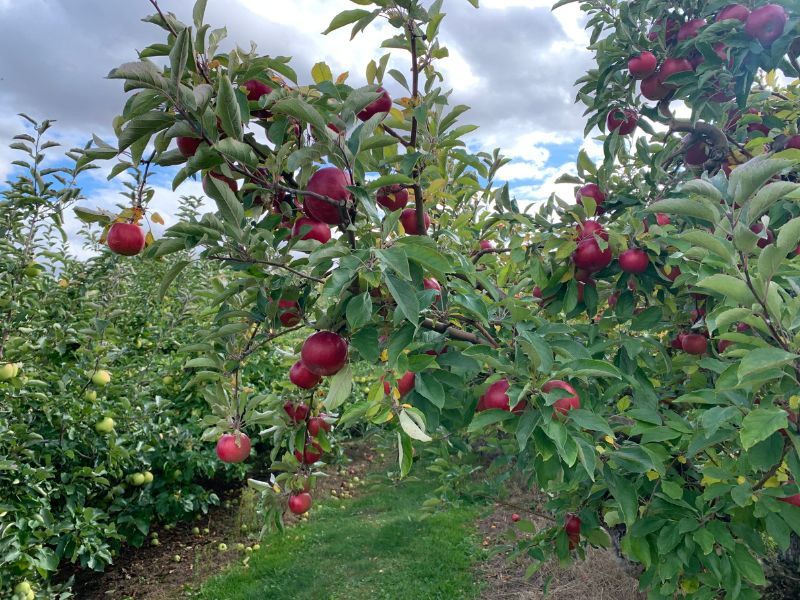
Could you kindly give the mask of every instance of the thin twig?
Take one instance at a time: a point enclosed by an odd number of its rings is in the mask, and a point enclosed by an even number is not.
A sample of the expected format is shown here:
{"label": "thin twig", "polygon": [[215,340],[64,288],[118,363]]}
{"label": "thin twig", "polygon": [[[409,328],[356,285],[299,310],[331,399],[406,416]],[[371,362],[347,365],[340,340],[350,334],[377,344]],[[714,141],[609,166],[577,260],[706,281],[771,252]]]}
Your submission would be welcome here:
{"label": "thin twig", "polygon": [[303,278],[308,279],[317,283],[324,283],[324,280],[302,272],[283,264],[271,261],[246,258],[240,258],[229,256],[210,255],[206,258],[217,260],[235,262],[249,264],[260,264],[287,270],[291,273]]}
{"label": "thin twig", "polygon": [[162,20],[169,29],[172,34],[177,37],[177,33],[165,16],[158,5],[157,0],[149,0],[158,13]]}

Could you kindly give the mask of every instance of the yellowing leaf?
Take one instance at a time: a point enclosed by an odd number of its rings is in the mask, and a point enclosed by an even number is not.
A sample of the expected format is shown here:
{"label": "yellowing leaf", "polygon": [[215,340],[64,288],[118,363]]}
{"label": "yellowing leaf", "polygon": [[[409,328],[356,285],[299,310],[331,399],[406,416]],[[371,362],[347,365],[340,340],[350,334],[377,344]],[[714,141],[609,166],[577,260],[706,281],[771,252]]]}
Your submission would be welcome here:
{"label": "yellowing leaf", "polygon": [[336,84],[343,84],[349,76],[349,72],[344,72],[339,75],[336,80]]}
{"label": "yellowing leaf", "polygon": [[687,463],[687,459],[682,455],[681,455],[677,457],[677,461],[681,464],[685,464]]}
{"label": "yellowing leaf", "polygon": [[158,212],[152,214],[150,218],[152,222],[159,224],[164,225],[165,223],[162,217]]}
{"label": "yellowing leaf", "polygon": [[155,242],[155,239],[151,231],[148,231],[145,237],[145,247],[149,247],[151,245]]}
{"label": "yellowing leaf", "polygon": [[443,189],[446,184],[446,180],[442,178],[438,178],[430,183],[429,187],[428,187],[427,191],[429,195],[433,195],[437,193],[442,189]]}
{"label": "yellowing leaf", "polygon": [[315,83],[319,84],[325,81],[331,81],[333,76],[330,67],[324,62],[318,62],[312,67],[311,72],[312,77]]}
{"label": "yellowing leaf", "polygon": [[660,477],[659,473],[653,470],[651,470],[646,473],[648,480],[653,481],[659,478]]}
{"label": "yellowing leaf", "polygon": [[[404,122],[404,117],[403,112],[396,108],[392,108],[389,112],[390,116],[394,119],[400,122]],[[393,146],[388,146],[391,147]]]}
{"label": "yellowing leaf", "polygon": [[388,351],[389,350],[385,349],[381,352],[380,356],[380,360],[383,362],[389,361],[388,360]]}

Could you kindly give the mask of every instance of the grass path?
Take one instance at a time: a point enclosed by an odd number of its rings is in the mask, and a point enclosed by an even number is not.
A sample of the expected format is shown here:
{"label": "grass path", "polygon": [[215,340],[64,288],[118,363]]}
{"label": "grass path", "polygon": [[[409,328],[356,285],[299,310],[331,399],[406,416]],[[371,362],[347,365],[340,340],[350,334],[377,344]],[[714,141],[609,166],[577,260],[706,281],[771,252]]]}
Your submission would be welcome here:
{"label": "grass path", "polygon": [[474,526],[478,508],[457,508],[425,517],[418,509],[435,483],[425,480],[407,481],[395,486],[385,480],[381,483],[363,488],[356,499],[343,502],[330,498],[325,499],[322,507],[313,509],[309,521],[297,524],[283,535],[273,534],[263,541],[261,550],[254,554],[247,568],[238,567],[212,579],[201,588],[199,597],[210,600],[361,600],[403,600],[468,599],[477,597],[480,591],[475,582],[473,565],[481,556]]}

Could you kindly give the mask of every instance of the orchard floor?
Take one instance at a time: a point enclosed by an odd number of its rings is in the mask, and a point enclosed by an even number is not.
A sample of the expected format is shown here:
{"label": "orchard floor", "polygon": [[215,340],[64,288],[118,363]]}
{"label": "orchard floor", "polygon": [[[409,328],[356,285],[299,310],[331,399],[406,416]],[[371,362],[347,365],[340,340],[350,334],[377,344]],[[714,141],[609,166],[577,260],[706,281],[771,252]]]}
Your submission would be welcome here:
{"label": "orchard floor", "polygon": [[[381,462],[379,452],[351,446],[347,453],[353,461],[332,476],[323,479],[308,521],[294,520],[284,535],[268,535],[254,552],[236,551],[235,543],[254,544],[251,532],[241,532],[241,525],[254,520],[245,497],[230,499],[232,508],[220,507],[198,525],[209,528],[209,534],[191,535],[193,524],[160,533],[160,546],[127,552],[105,575],[82,580],[76,588],[76,598],[96,599],[107,598],[162,600],[185,597],[209,600],[362,600],[421,600],[432,599],[523,600],[545,598],[560,600],[638,600],[645,597],[636,592],[636,581],[626,573],[611,552],[590,549],[587,560],[562,569],[556,563],[543,566],[530,580],[524,577],[527,562],[507,560],[515,535],[510,516],[514,511],[542,527],[548,524],[543,517],[527,513],[523,507],[535,505],[536,499],[518,489],[500,504],[476,504],[428,514],[420,512],[421,505],[437,484],[417,465],[408,479],[396,485],[375,465]],[[227,544],[228,552],[217,551],[219,541]]]}

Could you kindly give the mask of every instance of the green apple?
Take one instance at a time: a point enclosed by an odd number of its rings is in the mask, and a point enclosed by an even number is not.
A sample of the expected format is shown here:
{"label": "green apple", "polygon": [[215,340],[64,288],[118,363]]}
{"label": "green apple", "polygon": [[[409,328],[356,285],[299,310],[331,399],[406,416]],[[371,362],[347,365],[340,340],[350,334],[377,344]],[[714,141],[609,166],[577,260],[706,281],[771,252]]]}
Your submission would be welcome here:
{"label": "green apple", "polygon": [[96,401],[97,397],[97,392],[94,390],[87,390],[84,397],[87,401],[92,402]]}
{"label": "green apple", "polygon": [[208,534],[210,533],[210,529],[208,528],[203,528],[203,532],[204,534]]}
{"label": "green apple", "polygon": [[239,543],[235,544],[235,550],[238,551],[244,551],[245,547],[246,546],[242,543]]}
{"label": "green apple", "polygon": [[144,472],[143,477],[144,475],[144,483],[146,484],[150,484],[154,481],[154,476],[152,472],[148,470]]}
{"label": "green apple", "polygon": [[192,534],[195,535],[200,535],[200,530],[198,527],[194,527],[192,530]]}
{"label": "green apple", "polygon": [[99,433],[109,433],[113,430],[115,425],[114,420],[110,417],[106,417],[95,424],[95,430]]}
{"label": "green apple", "polygon": [[150,544],[151,542],[151,546],[159,546],[160,544],[160,542],[158,538],[152,538]]}
{"label": "green apple", "polygon": [[106,370],[97,370],[92,374],[91,379],[92,383],[98,386],[102,387],[107,385],[111,380],[111,374]]}
{"label": "green apple", "polygon": [[0,381],[5,381],[9,380],[14,377],[15,367],[12,363],[6,363],[0,367]]}
{"label": "green apple", "polygon": [[221,552],[226,552],[227,550],[228,549],[226,544],[224,543],[220,543],[218,546],[218,550]]}
{"label": "green apple", "polygon": [[173,558],[174,562],[181,562],[181,556],[179,555],[175,555]]}
{"label": "green apple", "polygon": [[245,550],[246,553],[252,553],[253,549],[252,547],[246,547]]}
{"label": "green apple", "polygon": [[16,585],[14,589],[14,593],[22,595],[27,595],[32,592],[32,588],[30,584],[27,580],[23,580]]}
{"label": "green apple", "polygon": [[138,472],[133,474],[129,477],[131,484],[138,487],[145,483],[145,474]]}
{"label": "green apple", "polygon": [[43,269],[41,266],[34,262],[32,262],[25,267],[23,271],[24,275],[31,277],[38,277],[42,273]]}
{"label": "green apple", "polygon": [[168,375],[163,377],[162,382],[165,385],[170,385],[173,381],[173,377]]}
{"label": "green apple", "polygon": [[254,544],[252,547],[253,551],[257,551],[260,550],[260,544]]}

